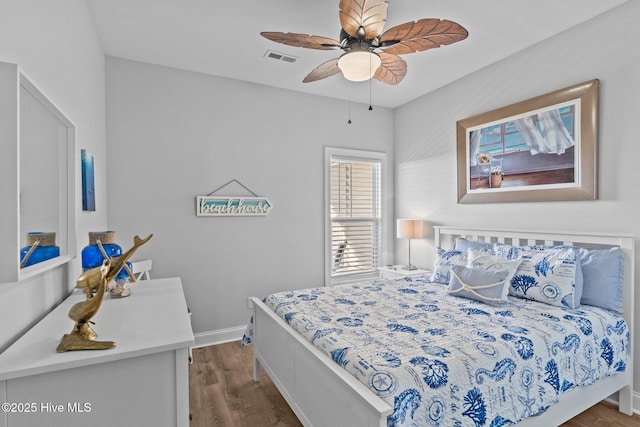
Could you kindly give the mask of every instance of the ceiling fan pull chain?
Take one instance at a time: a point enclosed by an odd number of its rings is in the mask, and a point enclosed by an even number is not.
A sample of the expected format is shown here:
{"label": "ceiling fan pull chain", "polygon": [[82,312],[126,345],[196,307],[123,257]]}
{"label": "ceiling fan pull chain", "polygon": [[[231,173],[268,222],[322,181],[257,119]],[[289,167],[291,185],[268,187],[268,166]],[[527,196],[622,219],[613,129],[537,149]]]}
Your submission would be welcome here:
{"label": "ceiling fan pull chain", "polygon": [[[369,80],[369,90],[370,100],[369,111],[371,111],[373,110],[372,105],[372,82],[373,76],[371,76],[371,78]],[[370,69],[371,67],[371,55],[369,59],[370,63]]]}
{"label": "ceiling fan pull chain", "polygon": [[350,124],[352,123],[351,118],[351,83],[352,82],[348,81],[348,124]]}

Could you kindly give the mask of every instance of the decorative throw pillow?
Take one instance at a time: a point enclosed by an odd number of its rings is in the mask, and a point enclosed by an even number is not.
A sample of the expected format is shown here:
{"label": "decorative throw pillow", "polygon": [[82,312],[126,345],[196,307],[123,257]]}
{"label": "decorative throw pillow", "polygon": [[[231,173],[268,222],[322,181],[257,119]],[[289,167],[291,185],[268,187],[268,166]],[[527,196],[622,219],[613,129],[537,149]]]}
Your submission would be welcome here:
{"label": "decorative throw pillow", "polygon": [[563,247],[555,248],[544,246],[516,246],[497,244],[494,247],[496,254],[506,254],[508,258],[516,257],[523,260],[511,281],[510,294],[516,296],[530,299],[561,307],[578,308],[582,294],[582,272],[574,247]]}
{"label": "decorative throw pillow", "polygon": [[506,280],[509,275],[509,271],[505,270],[497,271],[488,271],[455,265],[451,267],[451,278],[449,283],[448,292],[450,295],[467,298],[486,303],[497,303],[507,301],[506,294],[510,283]]}
{"label": "decorative throw pillow", "polygon": [[[522,261],[521,259],[514,259],[510,260],[486,251],[482,251],[470,248],[468,251],[468,258],[467,267],[489,271],[499,271],[506,270],[508,274],[506,278],[508,284],[510,284],[518,268]],[[507,286],[504,290],[503,299],[506,300],[509,293],[509,287]]]}
{"label": "decorative throw pillow", "polygon": [[451,266],[460,265],[465,266],[467,263],[467,253],[455,250],[450,250],[448,251],[441,248],[437,249],[431,281],[444,284],[449,284]]}
{"label": "decorative throw pillow", "polygon": [[583,275],[583,290],[581,299],[581,303],[589,305],[595,306],[622,313],[623,309],[623,293],[624,259],[622,250],[617,247],[609,249],[595,249],[575,248],[577,253]]}

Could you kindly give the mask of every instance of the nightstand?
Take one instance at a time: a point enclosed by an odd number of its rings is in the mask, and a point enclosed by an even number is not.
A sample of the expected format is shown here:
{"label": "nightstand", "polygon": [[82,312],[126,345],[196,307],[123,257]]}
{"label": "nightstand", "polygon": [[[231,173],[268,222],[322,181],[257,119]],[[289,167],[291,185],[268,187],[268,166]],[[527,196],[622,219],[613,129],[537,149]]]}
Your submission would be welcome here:
{"label": "nightstand", "polygon": [[390,265],[377,268],[379,269],[381,278],[386,279],[396,279],[405,277],[409,277],[423,275],[432,273],[431,271],[422,269],[408,270],[403,269],[403,266],[399,265]]}

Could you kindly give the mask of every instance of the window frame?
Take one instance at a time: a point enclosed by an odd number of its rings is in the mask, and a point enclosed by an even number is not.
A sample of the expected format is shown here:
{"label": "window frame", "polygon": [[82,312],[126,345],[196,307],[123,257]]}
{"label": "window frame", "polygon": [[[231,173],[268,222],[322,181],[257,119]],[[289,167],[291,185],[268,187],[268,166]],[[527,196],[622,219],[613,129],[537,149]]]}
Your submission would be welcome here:
{"label": "window frame", "polygon": [[332,277],[333,257],[331,252],[332,244],[331,192],[331,161],[334,156],[342,159],[351,158],[355,161],[379,161],[381,166],[380,177],[380,207],[381,213],[380,220],[381,230],[378,262],[380,267],[386,265],[391,257],[389,248],[390,240],[389,233],[391,229],[391,218],[388,200],[392,200],[391,194],[392,188],[389,180],[391,176],[388,165],[387,154],[383,152],[332,147],[325,147],[324,164],[324,207],[325,235],[324,256],[325,286],[329,286],[366,279],[379,277],[379,272],[356,273],[345,274],[338,277]]}
{"label": "window frame", "polygon": [[[485,143],[483,147],[482,140],[479,145],[479,151],[494,155],[501,156],[522,151],[528,151],[528,148],[513,150],[515,149],[506,150],[506,140],[508,135],[519,134],[519,130],[513,131],[508,131],[507,126],[513,122],[509,121],[506,121],[499,123],[500,129],[500,140],[495,142]],[[568,111],[562,112],[559,113],[562,121],[565,125],[565,127],[572,137],[575,137],[575,131],[576,127],[575,118],[575,104],[570,104],[557,108],[560,110],[568,107]],[[566,116],[571,118],[571,128],[567,127],[565,120]],[[533,119],[537,126],[539,122],[538,116],[536,114]],[[493,148],[494,147],[499,147],[499,151]],[[485,136],[481,135],[481,139]],[[478,129],[481,131],[484,129]]]}

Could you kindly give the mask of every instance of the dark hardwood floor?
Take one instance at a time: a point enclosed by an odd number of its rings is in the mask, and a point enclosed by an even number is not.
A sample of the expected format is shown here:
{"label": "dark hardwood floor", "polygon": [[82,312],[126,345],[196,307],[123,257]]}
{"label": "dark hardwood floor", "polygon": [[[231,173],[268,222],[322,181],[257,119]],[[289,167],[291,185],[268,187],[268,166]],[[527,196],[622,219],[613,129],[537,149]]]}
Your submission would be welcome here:
{"label": "dark hardwood floor", "polygon": [[[255,383],[252,376],[253,356],[252,346],[242,347],[238,341],[224,344],[196,349],[193,350],[193,363],[189,368],[190,386],[190,408],[192,416],[191,427],[270,427],[301,426],[301,424],[266,374],[262,371],[260,383]],[[603,402],[586,411],[561,426],[564,427],[640,427],[640,415],[630,417],[620,413],[614,405]]]}

